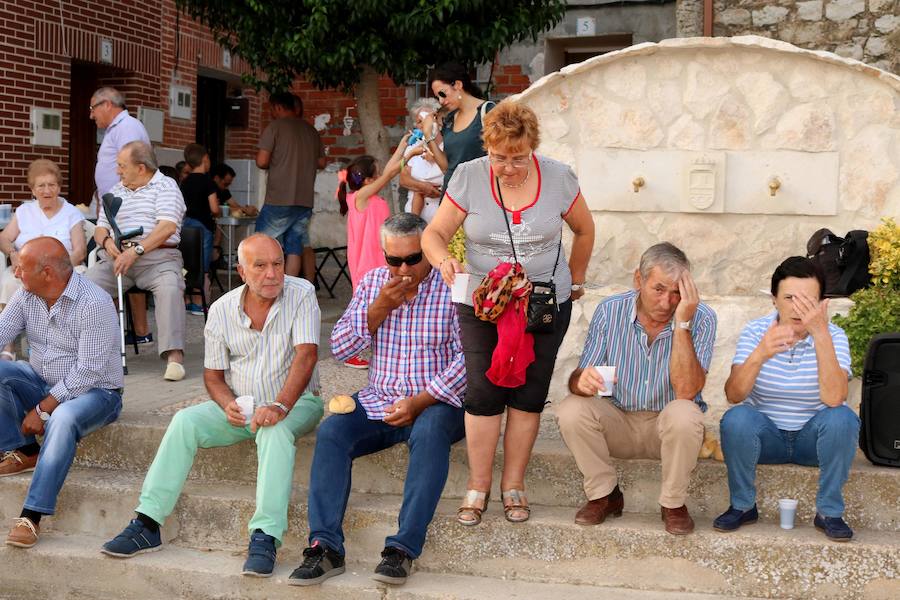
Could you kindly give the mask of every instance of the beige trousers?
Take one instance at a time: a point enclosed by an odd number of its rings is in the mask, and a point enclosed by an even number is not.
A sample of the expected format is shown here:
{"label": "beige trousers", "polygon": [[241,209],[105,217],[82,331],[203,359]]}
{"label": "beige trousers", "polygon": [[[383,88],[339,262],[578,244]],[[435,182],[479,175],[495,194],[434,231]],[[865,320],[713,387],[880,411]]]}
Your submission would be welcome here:
{"label": "beige trousers", "polygon": [[609,494],[617,484],[616,470],[611,461],[612,457],[623,459],[641,458],[662,459],[662,478],[659,505],[668,508],[676,508],[685,504],[691,474],[696,464],[704,435],[703,413],[693,401],[680,399],[671,402],[661,411],[623,411],[606,398],[569,395],[556,408],[559,428],[566,444],[574,456],[577,465],[584,477],[584,489],[588,500],[599,499]]}
{"label": "beige trousers", "polygon": [[[160,248],[147,253],[136,261],[123,278],[123,288],[125,292],[136,284],[140,289],[152,292],[154,296],[157,331],[158,349],[161,356],[170,350],[184,350],[185,310],[183,297],[185,288],[182,255],[179,249]],[[117,278],[113,272],[113,262],[104,252],[100,252],[101,259],[87,271],[86,276],[93,282],[105,290],[115,299],[117,298]]]}

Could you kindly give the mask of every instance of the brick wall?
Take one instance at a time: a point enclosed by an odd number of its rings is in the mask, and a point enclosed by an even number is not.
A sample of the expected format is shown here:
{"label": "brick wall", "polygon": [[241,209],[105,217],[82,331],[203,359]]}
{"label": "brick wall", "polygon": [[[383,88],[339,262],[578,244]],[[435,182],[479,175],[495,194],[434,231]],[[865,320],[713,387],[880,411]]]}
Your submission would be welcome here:
{"label": "brick wall", "polygon": [[[176,12],[174,0],[127,1],[116,4],[94,0],[67,0],[61,3],[28,0],[0,1],[0,201],[20,201],[30,196],[24,176],[29,162],[37,158],[51,158],[63,169],[63,195],[69,195],[69,150],[72,119],[88,120],[87,106],[70,115],[72,63],[97,66],[97,84],[114,86],[124,93],[132,115],[140,105],[165,111],[163,148],[180,148],[196,140],[196,101],[190,119],[172,119],[168,110],[169,83],[187,86],[196,92],[198,72],[228,80],[230,93],[238,91],[250,99],[249,126],[242,128],[226,127],[225,155],[230,158],[254,158],[258,139],[269,118],[265,97],[241,86],[239,77],[247,65],[233,56],[230,68],[224,68],[222,49],[216,45],[206,27]],[[311,123],[317,114],[328,113],[331,119],[322,136],[331,160],[346,160],[364,152],[354,98],[335,91],[320,91],[299,79],[292,90],[304,100],[306,117]],[[62,148],[30,145],[30,110],[32,106],[62,110]],[[407,90],[383,76],[380,81],[383,122],[389,127],[405,127]],[[493,98],[522,91],[529,83],[520,65],[496,66]],[[113,63],[104,66],[100,59],[101,38],[113,41]],[[351,134],[343,136],[343,120],[348,108],[355,121]]]}

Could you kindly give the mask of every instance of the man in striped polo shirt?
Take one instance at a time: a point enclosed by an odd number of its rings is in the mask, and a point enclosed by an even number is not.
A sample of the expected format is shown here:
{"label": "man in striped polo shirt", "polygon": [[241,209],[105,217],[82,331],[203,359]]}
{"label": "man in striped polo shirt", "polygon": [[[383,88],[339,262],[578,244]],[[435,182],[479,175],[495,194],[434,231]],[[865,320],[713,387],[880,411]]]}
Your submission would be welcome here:
{"label": "man in striped polo shirt", "polygon": [[828,321],[826,300],[822,300],[826,279],[820,267],[810,259],[797,256],[786,259],[774,272],[771,283],[774,312],[749,323],[741,333],[725,390],[728,401],[738,405],[726,412],[721,421],[721,438],[727,466],[730,497],[730,508],[713,522],[718,531],[732,531],[757,520],[755,477],[757,464],[794,463],[821,468],[814,525],[834,541],[849,541],[854,533],[842,518],[844,507],[842,492],[856,451],[860,420],[846,404],[851,367],[848,339],[843,330]]}
{"label": "man in striped polo shirt", "polygon": [[135,285],[154,294],[159,355],[168,362],[163,378],[172,381],[183,380],[185,313],[183,301],[184,284],[182,255],[178,247],[182,222],[186,209],[182,195],[176,182],[159,172],[152,146],[142,141],[134,141],[124,145],[117,158],[118,172],[121,179],[110,191],[122,200],[121,206],[114,218],[121,231],[143,227],[144,234],[132,239],[120,252],[112,236],[109,219],[102,207],[94,235],[97,246],[101,249],[99,262],[87,271],[88,278],[113,296],[117,293],[117,275],[123,275],[125,291]]}
{"label": "man in striped polo shirt", "polygon": [[[690,263],[682,251],[666,241],[650,247],[643,255],[634,276],[635,290],[604,299],[595,310],[579,366],[569,378],[570,395],[556,409],[560,430],[584,477],[584,488],[588,501],[577,513],[574,521],[582,526],[602,523],[608,515],[621,516],[624,499],[611,458],[649,458],[662,459],[662,484],[659,502],[666,531],[678,535],[691,533],[695,527],[685,504],[690,476],[695,466],[704,435],[703,413],[707,409],[701,395],[712,355],[717,323],[714,311],[700,302],[698,292],[690,273]],[[615,379],[605,382],[597,366],[614,367]]]}
{"label": "man in striped polo shirt", "polygon": [[[311,282],[285,275],[283,250],[276,240],[258,232],[242,241],[238,248],[238,273],[246,284],[224,295],[211,306],[205,330],[204,381],[211,400],[179,411],[172,419],[143,484],[135,519],[116,537],[102,546],[102,553],[122,559],[161,549],[160,527],[173,510],[191,468],[197,448],[225,447],[245,440],[255,440],[257,457],[256,510],[249,523],[250,542],[243,575],[268,578],[273,572],[277,549],[287,528],[287,510],[292,488],[296,439],[316,427],[323,414],[316,368],[320,326],[320,311]],[[253,416],[246,418],[237,399],[249,397]],[[225,370],[230,372],[230,384],[225,378]]]}

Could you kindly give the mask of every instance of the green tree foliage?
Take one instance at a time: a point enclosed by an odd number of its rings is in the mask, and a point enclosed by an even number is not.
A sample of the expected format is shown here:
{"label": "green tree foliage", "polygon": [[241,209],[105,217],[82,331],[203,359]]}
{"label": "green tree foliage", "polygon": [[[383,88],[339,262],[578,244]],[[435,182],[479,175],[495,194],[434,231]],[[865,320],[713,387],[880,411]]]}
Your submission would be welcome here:
{"label": "green tree foliage", "polygon": [[401,84],[411,79],[424,76],[428,65],[454,60],[470,65],[491,61],[498,50],[515,42],[537,38],[538,34],[561,20],[565,12],[565,0],[177,0],[177,4],[191,16],[209,26],[220,43],[249,63],[257,72],[251,82],[271,90],[287,88],[296,75],[300,75],[321,89],[334,88],[349,92],[359,83],[363,67],[367,66]]}

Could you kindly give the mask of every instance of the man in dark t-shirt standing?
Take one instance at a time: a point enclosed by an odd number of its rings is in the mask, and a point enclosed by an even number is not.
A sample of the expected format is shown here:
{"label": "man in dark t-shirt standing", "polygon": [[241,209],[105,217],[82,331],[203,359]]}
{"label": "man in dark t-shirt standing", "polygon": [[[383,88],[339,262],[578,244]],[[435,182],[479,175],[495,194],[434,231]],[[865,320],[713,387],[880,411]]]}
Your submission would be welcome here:
{"label": "man in dark t-shirt standing", "polygon": [[[216,186],[209,175],[210,161],[206,148],[199,144],[193,143],[186,146],[184,152],[185,160],[192,170],[181,182],[180,187],[186,208],[183,227],[193,227],[201,230],[203,243],[202,248],[202,262],[204,273],[208,273],[213,250],[213,239],[215,228],[215,217],[220,215]],[[186,307],[187,311],[194,315],[204,316],[201,296],[193,295]]]}
{"label": "man in dark t-shirt standing", "polygon": [[324,148],[318,133],[312,125],[302,119],[302,101],[289,93],[278,93],[269,97],[273,120],[265,129],[260,140],[256,163],[259,168],[269,170],[264,205],[256,222],[256,231],[281,240],[286,256],[286,275],[297,276],[302,272],[303,277],[311,281],[315,278],[315,257],[310,242],[308,227],[314,204],[314,186],[317,169],[325,168],[325,157]]}

